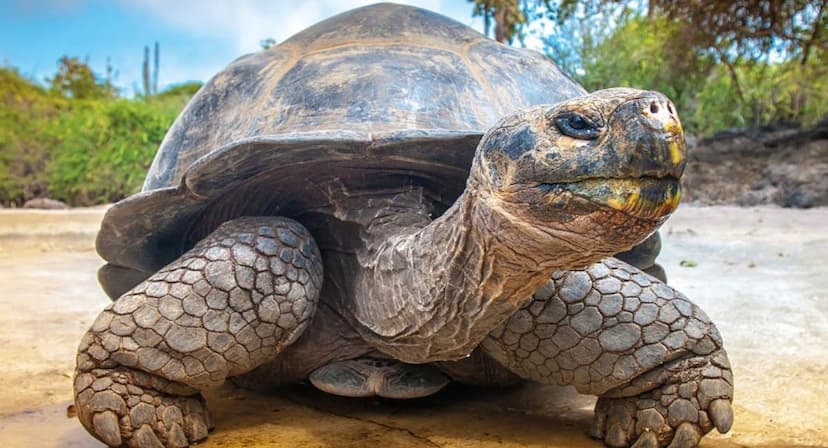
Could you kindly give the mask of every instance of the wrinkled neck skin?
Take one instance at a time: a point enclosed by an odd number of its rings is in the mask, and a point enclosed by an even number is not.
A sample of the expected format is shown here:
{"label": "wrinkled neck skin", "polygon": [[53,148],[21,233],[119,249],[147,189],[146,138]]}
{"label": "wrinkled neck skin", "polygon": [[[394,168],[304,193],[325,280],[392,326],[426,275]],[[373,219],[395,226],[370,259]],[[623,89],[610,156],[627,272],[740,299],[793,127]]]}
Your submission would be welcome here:
{"label": "wrinkled neck skin", "polygon": [[357,328],[366,341],[384,353],[406,362],[417,363],[458,359],[468,356],[484,337],[523,305],[550,277],[552,271],[581,267],[610,255],[610,251],[598,252],[573,245],[571,238],[531,226],[511,216],[483,191],[470,185],[456,203],[439,218],[424,226],[392,227],[394,233],[389,235],[387,222],[368,226],[367,249],[358,257],[362,268],[357,275],[351,313]]}

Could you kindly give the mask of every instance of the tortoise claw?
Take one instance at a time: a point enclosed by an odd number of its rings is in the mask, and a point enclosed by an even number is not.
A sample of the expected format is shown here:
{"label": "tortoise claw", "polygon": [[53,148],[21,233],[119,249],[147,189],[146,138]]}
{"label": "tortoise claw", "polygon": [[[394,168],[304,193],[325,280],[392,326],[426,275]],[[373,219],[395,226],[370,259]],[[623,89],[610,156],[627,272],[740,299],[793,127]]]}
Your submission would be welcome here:
{"label": "tortoise claw", "polygon": [[671,442],[667,448],[696,448],[701,439],[702,435],[701,433],[695,424],[688,422],[684,422],[679,425]]}
{"label": "tortoise claw", "polygon": [[731,404],[728,400],[722,399],[717,399],[710,404],[707,411],[712,422],[718,431],[718,432],[723,434],[727,432],[731,429],[733,422],[733,412]]}
{"label": "tortoise claw", "polygon": [[122,442],[119,425],[118,417],[114,412],[110,410],[105,411],[94,415],[93,420],[93,425],[95,432],[106,445],[110,446],[120,446]]}
{"label": "tortoise claw", "polygon": [[658,448],[659,445],[657,437],[655,433],[651,431],[646,431],[641,434],[637,440],[632,446],[631,448]]}

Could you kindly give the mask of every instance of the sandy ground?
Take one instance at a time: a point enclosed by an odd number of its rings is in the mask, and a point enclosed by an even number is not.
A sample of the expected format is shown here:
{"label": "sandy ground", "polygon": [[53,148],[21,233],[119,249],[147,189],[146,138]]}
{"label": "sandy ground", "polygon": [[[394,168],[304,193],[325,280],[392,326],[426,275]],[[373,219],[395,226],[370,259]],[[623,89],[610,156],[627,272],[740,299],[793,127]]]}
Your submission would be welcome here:
{"label": "sandy ground", "polygon": [[[736,374],[736,422],[730,434],[706,437],[703,447],[799,447],[828,446],[828,274],[828,208],[797,210],[773,208],[683,207],[664,227],[664,250],[661,259],[673,284],[702,306],[721,329]],[[339,399],[299,385],[274,395],[258,395],[228,386],[207,395],[218,427],[204,446],[367,447],[600,447],[586,435],[594,400],[567,389],[528,385],[506,391],[452,387],[432,398],[405,402]],[[0,359],[5,361],[0,369],[0,446],[8,447],[100,447],[65,411],[71,399],[71,374],[74,352],[81,335],[108,300],[96,284],[95,271],[101,262],[91,247],[102,209],[45,212],[0,210]],[[696,267],[681,267],[681,261],[696,262]]]}

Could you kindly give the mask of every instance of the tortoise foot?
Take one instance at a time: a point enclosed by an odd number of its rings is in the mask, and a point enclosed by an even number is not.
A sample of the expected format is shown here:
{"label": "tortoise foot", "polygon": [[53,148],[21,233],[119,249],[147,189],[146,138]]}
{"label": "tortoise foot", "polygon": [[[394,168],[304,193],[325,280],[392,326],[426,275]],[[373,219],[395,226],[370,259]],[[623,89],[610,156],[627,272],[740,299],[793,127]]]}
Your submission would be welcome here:
{"label": "tortoise foot", "polygon": [[90,372],[78,374],[75,380],[76,404],[79,419],[89,432],[110,447],[185,447],[206,438],[212,422],[203,397],[186,386],[170,382],[161,378],[128,369],[96,369]]}
{"label": "tortoise foot", "polygon": [[[732,378],[726,356],[722,350],[709,356],[700,356],[678,360],[642,376],[629,386],[616,389],[598,399],[590,435],[603,441],[609,446],[615,447],[654,448],[666,446],[670,448],[696,448],[702,437],[715,427],[721,433],[728,432],[733,422],[732,399]],[[639,389],[649,384],[662,384],[635,396],[620,396],[627,390]]]}
{"label": "tortoise foot", "polygon": [[398,361],[385,359],[362,358],[331,363],[316,370],[310,376],[311,383],[317,388],[331,394],[349,397],[365,397],[376,396],[395,399],[409,399],[429,396],[439,391],[451,381],[447,376],[431,365],[420,365],[406,364]]}

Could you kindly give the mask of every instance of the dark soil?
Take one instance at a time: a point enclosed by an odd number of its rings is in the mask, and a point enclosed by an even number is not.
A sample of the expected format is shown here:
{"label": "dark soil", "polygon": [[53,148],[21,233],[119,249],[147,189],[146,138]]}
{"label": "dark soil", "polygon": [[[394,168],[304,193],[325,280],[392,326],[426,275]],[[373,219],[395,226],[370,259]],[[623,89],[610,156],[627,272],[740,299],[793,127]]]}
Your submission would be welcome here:
{"label": "dark soil", "polygon": [[758,129],[734,129],[720,132],[712,137],[694,142],[692,138],[688,138],[689,162],[683,179],[684,193],[684,202],[702,204],[728,204],[749,206],[773,204],[785,207],[804,208],[819,206],[828,206],[828,115],[811,128],[769,127]]}

